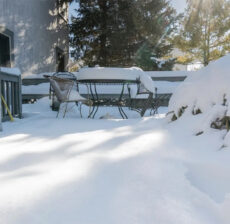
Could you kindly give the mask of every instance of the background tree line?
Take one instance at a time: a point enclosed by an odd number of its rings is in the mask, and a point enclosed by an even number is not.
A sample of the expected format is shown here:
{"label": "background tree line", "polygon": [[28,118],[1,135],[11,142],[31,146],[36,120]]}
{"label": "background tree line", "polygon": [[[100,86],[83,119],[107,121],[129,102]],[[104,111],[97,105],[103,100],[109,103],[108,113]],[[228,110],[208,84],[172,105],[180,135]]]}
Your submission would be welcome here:
{"label": "background tree line", "polygon": [[183,17],[180,20],[180,29],[171,38],[171,42],[185,54],[178,58],[178,62],[186,64],[195,60],[202,62],[205,66],[209,64],[210,61],[215,60],[225,55],[230,52],[230,0],[187,0],[187,7]]}
{"label": "background tree line", "polygon": [[[183,16],[176,13],[168,0],[76,0],[79,6],[76,10],[77,16],[73,18],[70,27],[70,42],[71,46],[74,50],[74,56],[77,60],[82,59],[87,65],[114,66],[119,67],[138,66],[146,70],[171,70],[175,62],[185,64],[198,60],[206,65],[212,60],[214,60],[224,55],[230,51],[230,0],[187,0],[187,7]],[[172,58],[171,52],[173,48],[178,48],[184,53],[176,59]],[[74,0],[63,0],[70,2]]]}

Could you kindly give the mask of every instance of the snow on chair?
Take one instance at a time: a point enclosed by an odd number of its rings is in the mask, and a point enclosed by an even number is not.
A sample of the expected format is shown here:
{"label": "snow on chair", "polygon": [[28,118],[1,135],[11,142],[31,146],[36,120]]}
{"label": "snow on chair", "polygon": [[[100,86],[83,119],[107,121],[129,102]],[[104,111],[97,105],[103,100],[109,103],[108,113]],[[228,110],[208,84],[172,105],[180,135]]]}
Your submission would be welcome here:
{"label": "snow on chair", "polygon": [[[143,117],[147,109],[150,109],[150,115],[154,115],[154,114],[158,113],[158,111],[157,88],[154,87],[152,82],[154,81],[146,79],[145,78],[141,77],[137,79],[137,83],[138,83],[137,89],[132,89],[131,87],[129,88],[130,98],[130,109],[136,111]],[[149,81],[149,84],[146,82]]]}
{"label": "snow on chair", "polygon": [[79,102],[87,105],[90,106],[92,105],[92,102],[89,100],[81,96],[77,90],[75,89],[73,89],[74,83],[74,81],[69,79],[66,79],[54,76],[52,76],[48,77],[51,87],[58,100],[60,104],[58,111],[57,116],[58,117],[62,103],[66,103],[63,117],[65,117],[67,111],[68,103],[76,103],[77,107]]}

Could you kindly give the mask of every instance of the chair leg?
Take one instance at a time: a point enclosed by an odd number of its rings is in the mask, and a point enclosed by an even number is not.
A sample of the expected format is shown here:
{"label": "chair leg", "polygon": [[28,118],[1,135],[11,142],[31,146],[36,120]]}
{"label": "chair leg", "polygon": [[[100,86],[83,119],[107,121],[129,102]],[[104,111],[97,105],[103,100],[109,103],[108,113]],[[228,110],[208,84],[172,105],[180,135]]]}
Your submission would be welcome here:
{"label": "chair leg", "polygon": [[95,113],[94,113],[92,118],[94,119],[97,112],[99,108],[99,106],[97,106]]}
{"label": "chair leg", "polygon": [[58,118],[61,107],[62,104],[60,102],[59,108],[57,113],[56,118]]}
{"label": "chair leg", "polygon": [[82,103],[79,103],[80,106],[79,107],[80,115],[82,119]]}
{"label": "chair leg", "polygon": [[68,103],[66,103],[66,105],[63,117],[64,119],[67,111]]}

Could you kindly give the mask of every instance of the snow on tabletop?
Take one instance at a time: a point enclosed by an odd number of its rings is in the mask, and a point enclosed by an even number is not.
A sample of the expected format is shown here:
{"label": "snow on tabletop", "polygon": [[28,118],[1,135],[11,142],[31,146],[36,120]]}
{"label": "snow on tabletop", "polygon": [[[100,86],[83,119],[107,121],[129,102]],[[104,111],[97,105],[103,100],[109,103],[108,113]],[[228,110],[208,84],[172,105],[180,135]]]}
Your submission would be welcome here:
{"label": "snow on tabletop", "polygon": [[78,80],[98,79],[108,79],[127,80],[135,80],[140,77],[140,76],[143,72],[143,70],[137,67],[126,68],[122,68],[102,67],[94,67],[92,68],[83,68],[79,70],[79,72],[74,73],[77,77]]}
{"label": "snow on tabletop", "polygon": [[125,68],[119,68],[99,67],[96,67],[92,68],[83,68],[78,71],[80,72],[74,73],[76,76],[78,80],[100,80],[104,79],[113,80],[133,80],[140,79],[141,83],[145,86],[145,88],[154,93],[155,91],[154,81],[141,69],[137,67]]}
{"label": "snow on tabletop", "polygon": [[0,71],[6,73],[13,75],[19,76],[20,74],[21,76],[21,72],[19,68],[14,68],[0,67]]}

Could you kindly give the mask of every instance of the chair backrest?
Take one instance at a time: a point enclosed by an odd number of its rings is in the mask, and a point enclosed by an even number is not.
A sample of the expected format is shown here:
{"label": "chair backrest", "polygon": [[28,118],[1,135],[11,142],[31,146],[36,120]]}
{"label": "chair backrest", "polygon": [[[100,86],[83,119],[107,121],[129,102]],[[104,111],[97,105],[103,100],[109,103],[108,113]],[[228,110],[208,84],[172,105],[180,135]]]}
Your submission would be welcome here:
{"label": "chair backrest", "polygon": [[63,102],[67,101],[71,90],[74,84],[74,81],[57,77],[53,76],[51,76],[50,78],[49,76],[50,83],[53,90],[58,100],[58,101]]}

